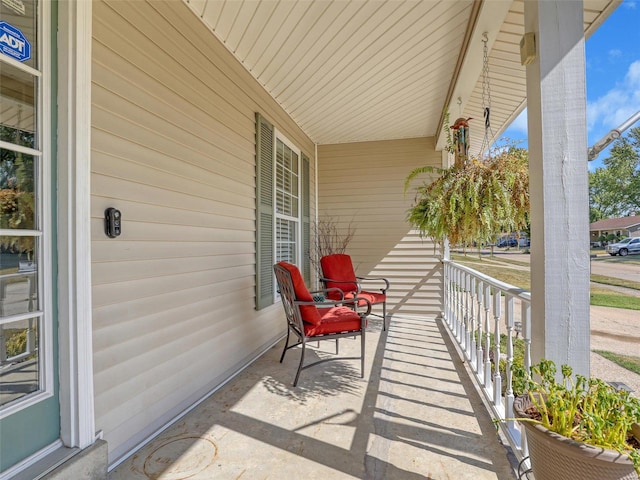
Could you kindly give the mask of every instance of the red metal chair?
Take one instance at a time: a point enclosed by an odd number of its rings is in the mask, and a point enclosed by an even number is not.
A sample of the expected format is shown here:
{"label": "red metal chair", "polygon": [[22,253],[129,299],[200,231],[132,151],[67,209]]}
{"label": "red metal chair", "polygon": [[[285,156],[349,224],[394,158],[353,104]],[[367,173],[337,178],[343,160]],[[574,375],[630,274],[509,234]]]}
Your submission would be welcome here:
{"label": "red metal chair", "polygon": [[[332,291],[322,290],[325,294],[330,293],[341,296],[339,300],[327,300],[316,302],[307,288],[298,268],[294,265],[286,262],[280,262],[273,266],[287,321],[287,336],[284,349],[280,360],[281,364],[288,349],[301,345],[302,349],[300,361],[293,385],[297,385],[301,371],[312,366],[331,360],[342,359],[361,359],[361,377],[364,377],[365,339],[366,316],[370,313],[371,306],[366,299],[353,299],[344,302],[339,291]],[[338,339],[344,337],[353,337],[361,335],[361,357],[336,357],[326,358],[303,366],[304,362],[306,342],[311,341],[336,339],[336,355],[338,351]],[[292,332],[299,339],[294,345],[289,345],[289,337]],[[367,306],[366,311],[358,313],[356,302]]]}
{"label": "red metal chair", "polygon": [[[383,329],[386,330],[386,292],[389,287],[389,282],[386,278],[380,277],[358,277],[356,276],[350,256],[345,254],[331,254],[321,258],[320,262],[323,275],[321,280],[327,289],[333,289],[337,288],[342,291],[345,299],[351,299],[355,297],[365,299],[372,305],[382,304],[383,310]],[[380,281],[384,282],[384,288],[380,288],[380,292],[368,291],[362,290],[361,285],[361,281]],[[332,299],[337,299],[335,292],[331,292],[328,297]]]}

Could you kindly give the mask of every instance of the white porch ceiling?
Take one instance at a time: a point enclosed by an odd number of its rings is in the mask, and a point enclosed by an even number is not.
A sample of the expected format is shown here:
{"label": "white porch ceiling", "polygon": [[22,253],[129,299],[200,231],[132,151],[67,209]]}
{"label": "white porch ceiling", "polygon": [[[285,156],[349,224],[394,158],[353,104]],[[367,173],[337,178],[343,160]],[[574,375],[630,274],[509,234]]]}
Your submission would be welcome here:
{"label": "white porch ceiling", "polygon": [[[520,65],[519,42],[524,30],[523,1],[496,0],[488,1],[458,0],[339,0],[184,0],[190,7],[257,80],[317,144],[326,144],[434,136],[438,136],[443,113],[448,102],[452,122],[458,116],[471,117],[472,146],[479,148],[483,138],[482,95],[482,45],[479,40],[483,32],[488,32],[490,52],[491,112],[493,134],[497,137],[524,106],[526,91],[524,67]],[[589,34],[611,13],[621,0],[585,0],[585,31]]]}

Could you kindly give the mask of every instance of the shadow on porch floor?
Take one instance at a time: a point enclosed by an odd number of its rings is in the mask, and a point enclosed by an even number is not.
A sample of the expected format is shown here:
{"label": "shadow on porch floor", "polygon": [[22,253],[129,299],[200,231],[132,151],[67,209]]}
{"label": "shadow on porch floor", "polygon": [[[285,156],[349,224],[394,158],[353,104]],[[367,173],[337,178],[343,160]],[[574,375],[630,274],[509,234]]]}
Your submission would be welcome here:
{"label": "shadow on porch floor", "polygon": [[[359,378],[359,360],[331,362],[303,371],[297,389],[291,386],[299,358],[299,348],[289,351],[282,365],[278,363],[283,343],[279,343],[229,383],[111,472],[109,480],[162,479],[281,479],[285,478],[322,479],[515,479],[506,450],[499,441],[493,424],[442,324],[434,319],[394,316],[388,332],[381,332],[381,323],[371,320],[366,336],[367,356],[365,379]],[[358,355],[360,340],[344,339],[340,341],[340,355]],[[319,350],[313,348],[308,357],[329,355],[336,350],[333,342],[321,342]]]}

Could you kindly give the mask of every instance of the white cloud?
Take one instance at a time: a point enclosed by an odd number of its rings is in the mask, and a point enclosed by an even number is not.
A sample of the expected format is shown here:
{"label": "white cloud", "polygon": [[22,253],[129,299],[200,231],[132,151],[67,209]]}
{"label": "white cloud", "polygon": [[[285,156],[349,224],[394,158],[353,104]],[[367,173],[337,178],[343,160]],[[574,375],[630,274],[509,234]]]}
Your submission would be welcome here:
{"label": "white cloud", "polygon": [[587,103],[587,112],[589,133],[602,136],[610,130],[617,127],[635,113],[640,110],[640,60],[631,64],[622,82],[616,85],[605,94],[593,101]]}
{"label": "white cloud", "polygon": [[[611,130],[618,127],[633,115],[640,110],[640,59],[630,65],[623,80],[611,88],[608,92],[596,99],[587,103],[587,122],[590,146]],[[505,134],[514,138],[520,135],[527,136],[527,110],[525,109],[509,126]],[[640,127],[640,122],[635,125]]]}
{"label": "white cloud", "polygon": [[608,52],[609,61],[613,61],[618,58],[622,56],[622,51],[619,49],[613,49]]}
{"label": "white cloud", "polygon": [[634,1],[625,1],[624,3],[623,1],[623,6],[629,9],[635,9],[636,7],[636,2]]}

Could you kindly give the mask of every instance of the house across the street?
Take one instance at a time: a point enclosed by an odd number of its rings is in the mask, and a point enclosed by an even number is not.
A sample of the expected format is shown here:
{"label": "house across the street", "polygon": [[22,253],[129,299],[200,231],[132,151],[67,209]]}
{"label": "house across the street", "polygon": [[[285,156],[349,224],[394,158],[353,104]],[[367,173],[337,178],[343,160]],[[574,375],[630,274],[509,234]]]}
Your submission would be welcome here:
{"label": "house across the street", "polygon": [[600,237],[613,234],[619,237],[629,237],[640,236],[640,215],[634,215],[636,214],[626,217],[603,219],[590,224],[590,241],[592,244],[600,241]]}

